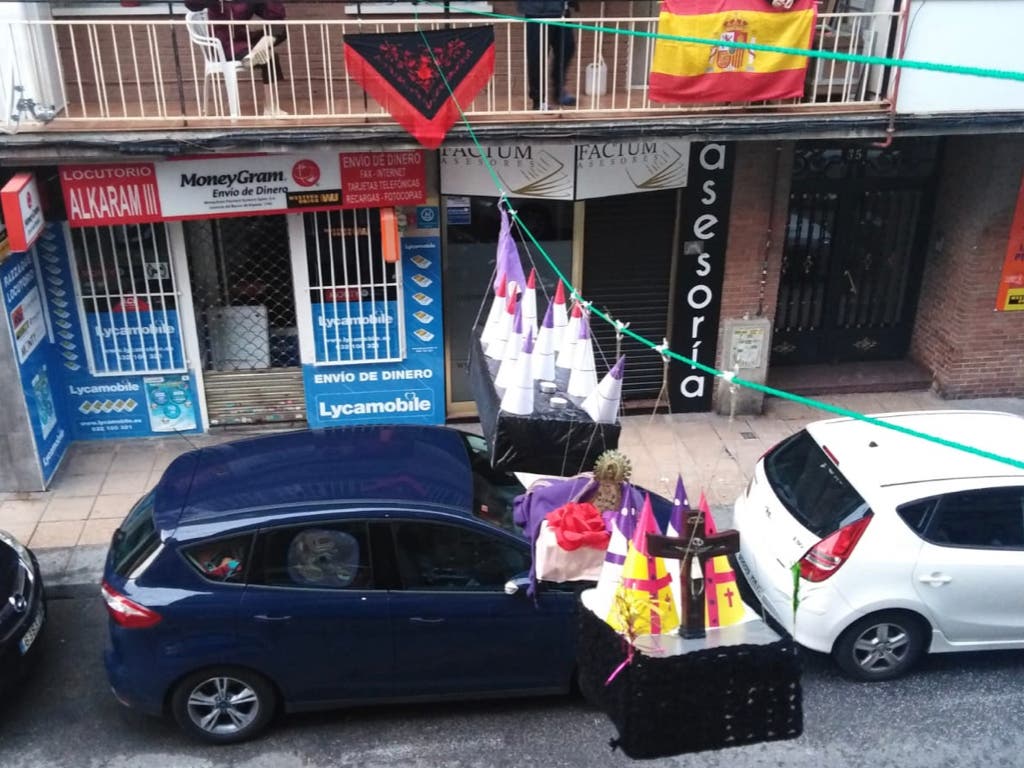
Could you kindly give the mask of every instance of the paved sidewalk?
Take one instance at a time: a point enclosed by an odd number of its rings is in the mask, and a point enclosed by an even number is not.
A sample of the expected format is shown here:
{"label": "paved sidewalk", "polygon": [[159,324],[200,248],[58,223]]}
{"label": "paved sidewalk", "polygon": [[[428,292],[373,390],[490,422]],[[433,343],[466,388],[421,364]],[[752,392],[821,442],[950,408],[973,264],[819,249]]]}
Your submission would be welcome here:
{"label": "paved sidewalk", "polygon": [[[97,584],[110,536],[136,500],[157,482],[165,467],[182,452],[262,432],[268,428],[236,428],[198,436],[81,442],[72,446],[48,492],[18,494],[0,493],[0,525],[33,548],[40,560],[48,586]],[[677,474],[681,473],[692,501],[703,491],[712,505],[726,510],[746,484],[756,460],[771,446],[815,419],[829,417],[825,411],[769,397],[762,415],[729,417],[706,413],[624,417],[619,447],[632,459],[635,482],[668,497],[673,493]],[[1024,399],[998,399],[946,401],[928,392],[889,393],[834,396],[824,401],[862,414],[929,409],[1003,409],[1024,415]],[[458,425],[471,430],[474,425]]]}

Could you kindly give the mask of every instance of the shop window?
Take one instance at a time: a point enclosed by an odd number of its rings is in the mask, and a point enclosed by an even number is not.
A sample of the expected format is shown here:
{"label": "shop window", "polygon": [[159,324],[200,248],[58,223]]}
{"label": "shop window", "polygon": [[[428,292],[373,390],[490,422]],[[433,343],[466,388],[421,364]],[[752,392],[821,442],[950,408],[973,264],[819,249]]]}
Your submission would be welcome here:
{"label": "shop window", "polygon": [[89,340],[87,346],[91,372],[96,375],[120,375],[134,373],[169,373],[186,371],[177,303],[177,288],[171,263],[167,233],[164,224],[143,224],[85,228],[72,230],[75,264],[84,329]]}
{"label": "shop window", "polygon": [[353,209],[305,214],[305,220],[310,297],[312,310],[315,364],[344,364],[399,361],[405,358],[401,268],[398,256],[397,233],[392,209]]}

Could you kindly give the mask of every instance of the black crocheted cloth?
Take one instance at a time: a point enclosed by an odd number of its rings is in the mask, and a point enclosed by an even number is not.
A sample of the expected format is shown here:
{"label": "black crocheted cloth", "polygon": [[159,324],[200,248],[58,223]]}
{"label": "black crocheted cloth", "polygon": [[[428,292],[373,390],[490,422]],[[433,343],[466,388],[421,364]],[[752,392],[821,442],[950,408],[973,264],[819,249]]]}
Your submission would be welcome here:
{"label": "black crocheted cloth", "polygon": [[619,424],[595,423],[587,413],[570,401],[563,408],[553,408],[550,404],[552,395],[534,391],[534,413],[528,416],[518,416],[502,411],[487,359],[481,349],[478,331],[474,330],[470,342],[469,377],[483,432],[491,449],[491,467],[508,472],[518,471],[561,476],[570,475],[592,468],[598,456],[606,450],[617,448],[621,428]]}
{"label": "black crocheted cloth", "polygon": [[604,682],[627,655],[624,640],[603,621],[581,605],[579,612],[581,625],[578,652],[580,687],[585,697],[609,716],[620,734],[610,744],[632,758],[652,758],[799,737],[803,727],[799,661],[794,644],[788,639],[765,645],[741,645],[696,651],[657,659],[638,653],[607,687]]}

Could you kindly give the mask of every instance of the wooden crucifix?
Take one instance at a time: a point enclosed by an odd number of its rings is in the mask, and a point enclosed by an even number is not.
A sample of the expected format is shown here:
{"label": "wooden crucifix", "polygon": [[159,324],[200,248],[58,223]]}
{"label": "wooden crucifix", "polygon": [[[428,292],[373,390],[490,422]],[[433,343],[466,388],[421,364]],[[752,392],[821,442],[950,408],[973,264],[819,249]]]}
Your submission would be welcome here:
{"label": "wooden crucifix", "polygon": [[[725,530],[712,535],[705,535],[704,516],[701,509],[685,511],[681,538],[648,534],[647,547],[651,555],[668,559],[680,559],[681,611],[681,636],[688,639],[705,637],[705,565],[712,557],[739,552],[739,532],[735,530]],[[699,563],[699,578],[693,575],[694,559]]]}

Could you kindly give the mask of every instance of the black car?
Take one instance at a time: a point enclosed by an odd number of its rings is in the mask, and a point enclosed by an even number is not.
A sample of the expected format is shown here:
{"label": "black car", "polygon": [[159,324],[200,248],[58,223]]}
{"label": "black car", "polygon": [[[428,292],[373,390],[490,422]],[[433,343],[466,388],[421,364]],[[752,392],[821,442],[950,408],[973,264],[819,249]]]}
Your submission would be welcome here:
{"label": "black car", "polygon": [[0,529],[0,701],[20,681],[39,652],[39,636],[45,620],[45,599],[42,579],[38,563],[34,555],[11,535]]}

